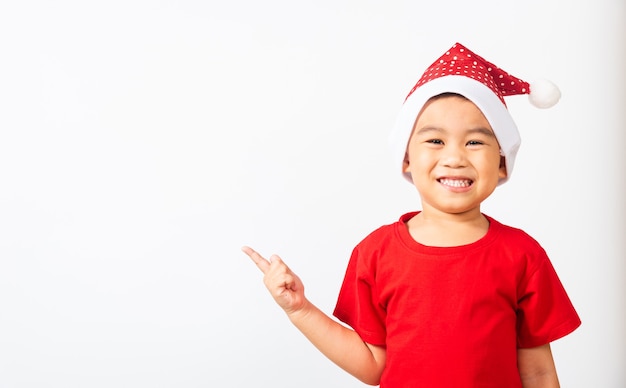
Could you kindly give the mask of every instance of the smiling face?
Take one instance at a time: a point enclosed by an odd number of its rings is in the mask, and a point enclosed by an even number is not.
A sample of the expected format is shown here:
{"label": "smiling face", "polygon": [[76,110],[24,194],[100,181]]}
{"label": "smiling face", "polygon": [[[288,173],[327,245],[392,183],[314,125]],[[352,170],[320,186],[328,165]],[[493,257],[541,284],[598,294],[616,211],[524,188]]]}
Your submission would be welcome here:
{"label": "smiling face", "polygon": [[431,99],[425,105],[418,117],[408,144],[403,169],[410,174],[422,200],[423,212],[440,212],[448,214],[465,214],[473,212],[480,215],[480,205],[494,190],[500,178],[506,177],[506,170],[504,160],[501,156],[498,142],[488,121],[474,103],[461,96],[455,95],[443,95]]}

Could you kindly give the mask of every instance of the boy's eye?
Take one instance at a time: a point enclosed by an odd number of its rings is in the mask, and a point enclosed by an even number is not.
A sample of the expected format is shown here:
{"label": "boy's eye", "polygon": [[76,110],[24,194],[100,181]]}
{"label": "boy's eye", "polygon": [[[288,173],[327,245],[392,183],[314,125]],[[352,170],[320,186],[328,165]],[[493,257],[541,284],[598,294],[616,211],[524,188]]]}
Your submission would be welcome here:
{"label": "boy's eye", "polygon": [[483,142],[476,140],[475,140],[468,141],[467,145],[480,145],[484,144]]}
{"label": "boy's eye", "polygon": [[436,144],[443,144],[443,141],[439,139],[431,139],[426,141],[427,143]]}

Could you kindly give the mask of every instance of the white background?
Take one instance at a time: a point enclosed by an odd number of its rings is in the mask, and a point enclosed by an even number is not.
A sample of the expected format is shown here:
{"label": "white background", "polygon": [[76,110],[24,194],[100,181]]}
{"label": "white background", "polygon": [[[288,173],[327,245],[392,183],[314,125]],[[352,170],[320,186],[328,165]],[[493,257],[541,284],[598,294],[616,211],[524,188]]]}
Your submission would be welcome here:
{"label": "white background", "polygon": [[278,252],[304,280],[309,298],[330,314],[350,251],[370,231],[420,206],[415,190],[392,169],[385,142],[401,102],[426,67],[457,40],[519,78],[547,77],[561,86],[563,100],[549,111],[532,108],[525,97],[510,98],[509,107],[522,133],[523,143],[513,175],[484,205],[484,211],[503,222],[525,229],[545,246],[584,323],[578,331],[552,344],[563,387],[620,388],[626,386],[625,187],[625,6],[623,0],[573,1],[355,1],[160,1],[4,1],[0,7],[0,387],[361,387],[359,383],[326,360],[294,329],[264,289],[259,271],[238,249],[247,243],[266,255]]}

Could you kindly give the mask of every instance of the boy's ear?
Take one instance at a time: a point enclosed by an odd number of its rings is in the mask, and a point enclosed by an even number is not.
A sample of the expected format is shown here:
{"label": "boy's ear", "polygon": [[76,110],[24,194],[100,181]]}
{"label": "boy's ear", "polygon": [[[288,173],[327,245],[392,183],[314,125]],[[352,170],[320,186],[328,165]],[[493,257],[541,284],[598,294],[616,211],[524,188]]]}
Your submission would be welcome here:
{"label": "boy's ear", "polygon": [[504,155],[500,157],[499,174],[499,178],[502,179],[506,178],[508,174],[507,175],[506,162]]}
{"label": "boy's ear", "polygon": [[408,170],[409,166],[409,162],[408,153],[405,153],[402,170],[404,172],[409,172]]}

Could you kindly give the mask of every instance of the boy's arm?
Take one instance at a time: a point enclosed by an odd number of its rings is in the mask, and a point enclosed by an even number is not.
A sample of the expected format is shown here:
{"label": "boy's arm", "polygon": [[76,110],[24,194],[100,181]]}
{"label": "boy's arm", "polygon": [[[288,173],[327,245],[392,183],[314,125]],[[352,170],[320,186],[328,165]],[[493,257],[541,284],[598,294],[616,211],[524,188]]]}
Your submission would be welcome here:
{"label": "boy's arm", "polygon": [[382,371],[385,365],[386,351],[384,347],[376,346],[364,342],[356,332],[336,322],[313,305],[309,303],[307,307],[288,315],[291,321],[323,354],[340,367],[366,384],[375,385],[379,384]]}
{"label": "boy's arm", "polygon": [[386,359],[386,348],[365,343],[357,333],[335,321],[325,314],[305,298],[303,285],[300,280],[278,256],[272,256],[269,262],[251,248],[244,246],[243,251],[252,259],[264,275],[264,283],[275,300],[288,316],[292,323],[328,358],[343,369],[365,383],[372,385],[378,385]]}
{"label": "boy's arm", "polygon": [[554,362],[551,351],[550,344],[546,344],[535,348],[518,348],[518,366],[523,388],[558,388],[560,387]]}

